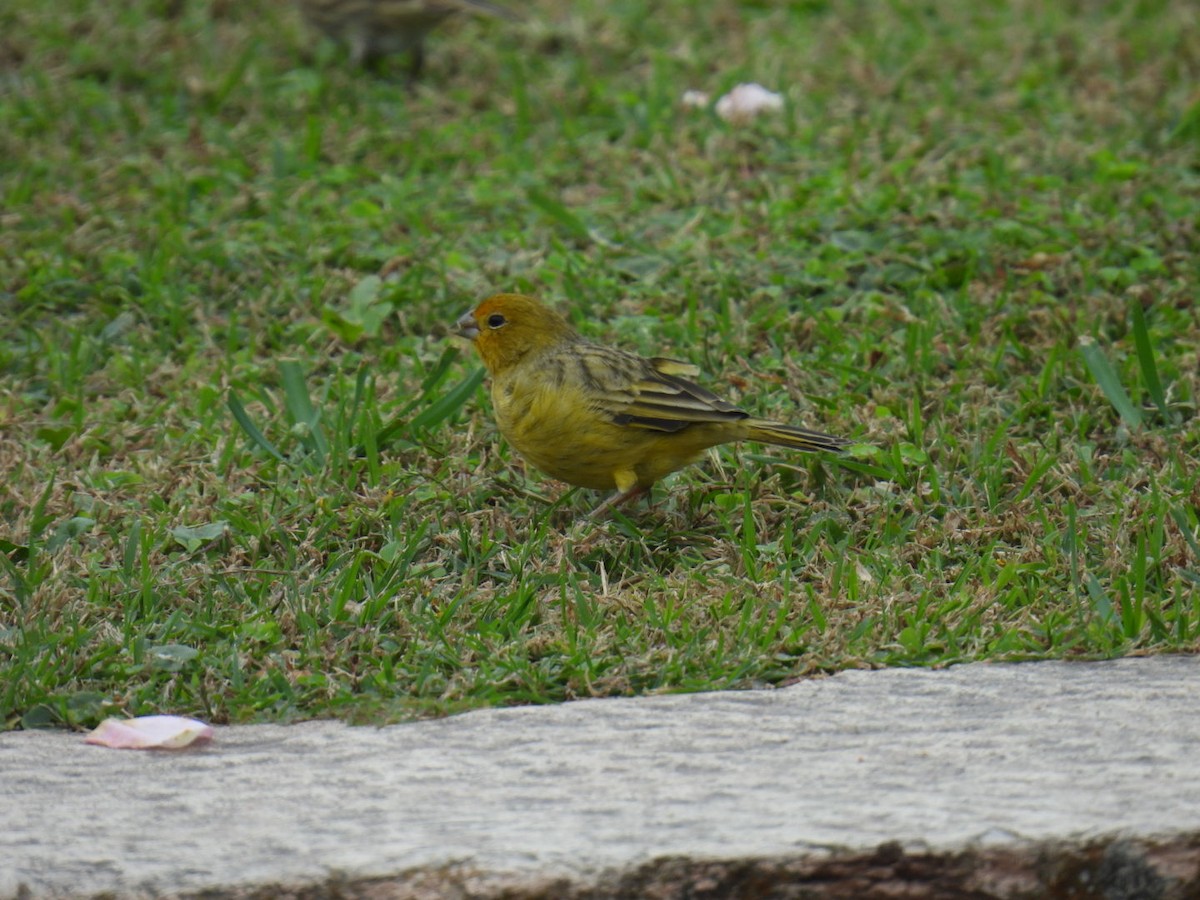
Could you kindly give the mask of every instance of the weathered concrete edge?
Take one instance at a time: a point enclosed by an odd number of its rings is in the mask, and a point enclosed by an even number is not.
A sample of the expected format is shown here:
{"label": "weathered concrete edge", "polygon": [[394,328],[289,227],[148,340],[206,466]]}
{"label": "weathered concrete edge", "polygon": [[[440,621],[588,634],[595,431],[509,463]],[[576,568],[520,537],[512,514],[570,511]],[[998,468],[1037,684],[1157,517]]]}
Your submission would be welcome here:
{"label": "weathered concrete edge", "polygon": [[[867,852],[829,848],[788,856],[726,859],[658,858],[627,869],[606,870],[594,878],[480,871],[468,864],[454,864],[367,878],[338,875],[307,883],[243,885],[170,895],[185,900],[438,900],[449,897],[473,900],[607,900],[611,898],[754,897],[810,894],[835,900],[866,900],[912,896],[1008,900],[1052,896],[1114,900],[1181,900],[1200,896],[1200,832],[1153,838],[1130,838],[1118,833],[1097,837],[940,849],[889,842]],[[93,898],[165,897],[157,894],[94,894]]]}

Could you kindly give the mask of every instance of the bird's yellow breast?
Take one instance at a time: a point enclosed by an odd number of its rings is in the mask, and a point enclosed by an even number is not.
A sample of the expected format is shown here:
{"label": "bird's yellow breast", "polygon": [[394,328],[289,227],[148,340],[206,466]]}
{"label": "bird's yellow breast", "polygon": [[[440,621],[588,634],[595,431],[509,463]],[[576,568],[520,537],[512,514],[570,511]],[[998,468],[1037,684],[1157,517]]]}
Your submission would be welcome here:
{"label": "bird's yellow breast", "polygon": [[556,377],[543,366],[517,366],[494,377],[491,393],[500,434],[532,465],[555,479],[597,490],[627,489],[631,480],[646,488],[665,475],[695,461],[705,449],[723,440],[703,426],[669,434],[615,423],[592,403],[585,385],[571,378]]}

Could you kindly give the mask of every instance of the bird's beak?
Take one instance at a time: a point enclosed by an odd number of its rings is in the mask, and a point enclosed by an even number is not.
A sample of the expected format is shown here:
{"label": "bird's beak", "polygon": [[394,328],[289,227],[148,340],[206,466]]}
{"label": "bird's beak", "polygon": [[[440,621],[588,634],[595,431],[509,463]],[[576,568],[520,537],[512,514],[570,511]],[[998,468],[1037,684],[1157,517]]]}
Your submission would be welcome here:
{"label": "bird's beak", "polygon": [[479,328],[474,318],[473,311],[468,311],[461,316],[457,321],[455,325],[455,333],[460,336],[473,341],[479,335]]}

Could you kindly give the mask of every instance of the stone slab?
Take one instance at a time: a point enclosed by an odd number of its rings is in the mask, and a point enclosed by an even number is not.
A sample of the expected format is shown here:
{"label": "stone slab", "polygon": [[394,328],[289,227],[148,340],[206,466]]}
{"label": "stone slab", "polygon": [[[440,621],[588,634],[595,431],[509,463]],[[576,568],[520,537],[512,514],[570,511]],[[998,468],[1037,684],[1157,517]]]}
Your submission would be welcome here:
{"label": "stone slab", "polygon": [[1078,848],[1114,838],[1174,842],[1200,833],[1200,657],[1162,656],[1101,662],[1048,662],[846,672],[775,690],[656,696],[473,712],[445,719],[377,728],[322,721],[296,725],[219,727],[212,745],[189,751],[119,751],[85,745],[80,734],[35,731],[0,734],[0,897],[165,896],[208,890],[240,891],[380,879],[416,886],[439,872],[471,873],[475,894],[546,895],[546,885],[596,886],[671,857],[695,862],[830,859],[846,853],[874,859],[881,844],[912,854],[1006,851],[1047,841]]}

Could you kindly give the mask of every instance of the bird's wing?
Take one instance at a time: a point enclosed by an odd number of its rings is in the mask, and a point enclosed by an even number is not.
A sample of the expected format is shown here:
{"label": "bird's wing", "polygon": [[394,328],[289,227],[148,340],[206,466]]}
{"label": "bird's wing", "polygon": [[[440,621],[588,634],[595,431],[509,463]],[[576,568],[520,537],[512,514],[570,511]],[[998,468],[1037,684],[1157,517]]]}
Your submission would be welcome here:
{"label": "bird's wing", "polygon": [[698,375],[699,370],[690,364],[663,358],[648,359],[600,345],[583,344],[579,346],[579,363],[585,389],[595,408],[616,424],[665,432],[677,432],[693,424],[726,422],[748,418],[747,413],[685,377]]}

